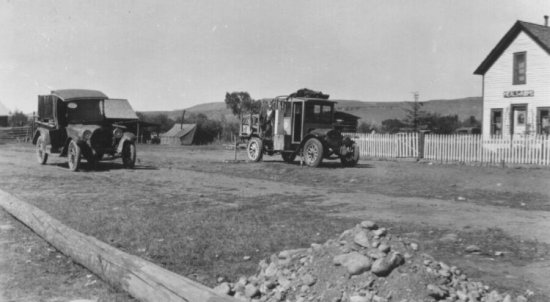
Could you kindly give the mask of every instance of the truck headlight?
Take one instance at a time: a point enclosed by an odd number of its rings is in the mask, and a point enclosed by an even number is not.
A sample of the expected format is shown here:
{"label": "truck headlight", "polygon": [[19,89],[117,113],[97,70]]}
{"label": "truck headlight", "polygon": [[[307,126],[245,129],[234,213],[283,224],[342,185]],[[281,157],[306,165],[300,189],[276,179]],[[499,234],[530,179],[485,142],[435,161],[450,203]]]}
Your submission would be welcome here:
{"label": "truck headlight", "polygon": [[123,130],[119,128],[115,128],[113,132],[113,134],[116,139],[120,139],[123,135]]}
{"label": "truck headlight", "polygon": [[90,130],[86,130],[86,132],[85,130],[82,136],[83,140],[86,141],[90,140],[91,136],[92,136],[92,132]]}

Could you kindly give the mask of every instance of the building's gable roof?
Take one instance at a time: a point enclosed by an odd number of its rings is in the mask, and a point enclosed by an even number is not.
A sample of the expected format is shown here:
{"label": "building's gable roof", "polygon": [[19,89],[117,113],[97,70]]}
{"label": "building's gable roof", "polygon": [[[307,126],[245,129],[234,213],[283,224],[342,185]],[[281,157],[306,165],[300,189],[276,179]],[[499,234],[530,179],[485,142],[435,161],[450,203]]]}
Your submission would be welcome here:
{"label": "building's gable roof", "polygon": [[504,36],[474,72],[474,74],[481,75],[485,74],[493,64],[514,40],[520,32],[524,32],[549,54],[550,54],[550,27],[521,21],[517,21],[512,27]]}

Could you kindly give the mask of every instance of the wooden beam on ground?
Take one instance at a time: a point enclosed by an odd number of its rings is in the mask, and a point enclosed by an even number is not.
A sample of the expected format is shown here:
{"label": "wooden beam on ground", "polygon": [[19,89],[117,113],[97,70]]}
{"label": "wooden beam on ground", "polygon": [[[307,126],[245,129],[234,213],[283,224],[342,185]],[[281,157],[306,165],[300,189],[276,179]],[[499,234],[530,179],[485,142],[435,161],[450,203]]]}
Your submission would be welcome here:
{"label": "wooden beam on ground", "polygon": [[124,290],[137,299],[146,302],[156,302],[160,301],[173,302],[189,301],[204,302],[232,302],[237,301],[229,296],[221,296],[208,287],[162,268],[137,256],[130,255],[92,237],[78,232],[66,226],[43,211],[19,199],[0,189],[0,206],[13,216],[22,222],[60,251],[93,272],[101,278],[114,286]]}

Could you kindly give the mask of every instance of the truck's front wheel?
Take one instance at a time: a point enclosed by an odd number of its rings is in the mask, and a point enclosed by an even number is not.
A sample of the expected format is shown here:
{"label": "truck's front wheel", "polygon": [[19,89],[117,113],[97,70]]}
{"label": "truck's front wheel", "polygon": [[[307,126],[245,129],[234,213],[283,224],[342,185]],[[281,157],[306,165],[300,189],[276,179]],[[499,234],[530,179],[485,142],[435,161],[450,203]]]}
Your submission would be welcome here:
{"label": "truck's front wheel", "polygon": [[249,160],[256,162],[260,161],[262,159],[263,153],[263,144],[262,140],[256,137],[254,137],[249,140],[247,147],[247,153]]}
{"label": "truck's front wheel", "polygon": [[323,145],[318,139],[314,138],[310,138],[305,144],[303,150],[303,159],[306,165],[311,167],[315,167],[319,166],[322,161],[323,157]]}
{"label": "truck's front wheel", "polygon": [[342,165],[346,167],[352,167],[356,165],[358,163],[359,159],[359,152],[360,154],[359,147],[354,142],[353,144],[350,148],[350,152],[344,156],[340,158]]}

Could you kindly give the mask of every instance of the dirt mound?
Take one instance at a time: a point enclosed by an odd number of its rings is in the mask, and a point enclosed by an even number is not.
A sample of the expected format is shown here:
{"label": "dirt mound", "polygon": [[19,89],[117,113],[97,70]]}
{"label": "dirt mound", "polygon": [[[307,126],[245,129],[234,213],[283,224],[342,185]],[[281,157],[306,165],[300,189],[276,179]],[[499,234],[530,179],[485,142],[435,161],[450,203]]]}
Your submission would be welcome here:
{"label": "dirt mound", "polygon": [[235,283],[222,282],[214,289],[220,293],[227,294],[244,301],[318,301],[341,302],[424,301],[477,301],[498,302],[527,301],[527,297],[519,296],[514,299],[509,295],[501,294],[478,282],[470,280],[456,267],[447,265],[422,252],[416,242],[410,242],[387,233],[386,228],[379,228],[374,222],[364,221],[354,228],[343,232],[337,240],[332,239],[322,244],[313,244],[307,249],[286,250],[271,256],[269,260],[261,260],[257,274],[249,277],[242,277]]}

